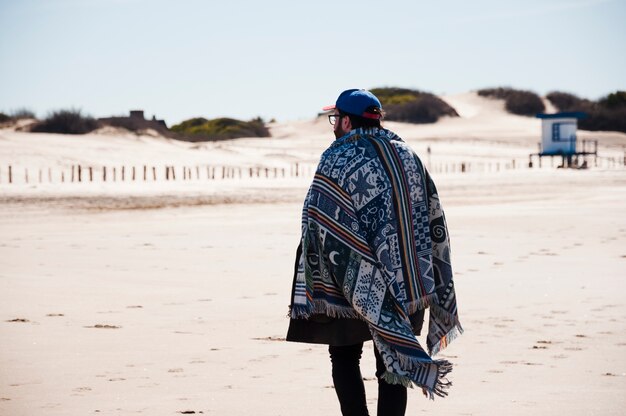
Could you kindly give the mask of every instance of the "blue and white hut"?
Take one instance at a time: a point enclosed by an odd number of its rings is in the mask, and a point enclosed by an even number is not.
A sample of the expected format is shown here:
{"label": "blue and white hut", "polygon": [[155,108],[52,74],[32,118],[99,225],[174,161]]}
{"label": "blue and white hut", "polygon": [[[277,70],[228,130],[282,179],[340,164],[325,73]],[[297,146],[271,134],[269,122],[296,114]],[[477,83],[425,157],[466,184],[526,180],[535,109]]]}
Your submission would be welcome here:
{"label": "blue and white hut", "polygon": [[539,153],[529,155],[530,159],[529,165],[532,166],[532,156],[539,156],[539,166],[541,166],[541,158],[545,156],[561,156],[563,160],[562,167],[574,167],[578,165],[578,156],[597,155],[597,141],[595,141],[595,149],[592,151],[588,151],[586,141],[583,140],[583,147],[582,151],[577,151],[577,130],[578,120],[587,117],[587,114],[582,112],[563,112],[551,114],[537,114],[536,117],[542,120],[542,140],[539,146]]}
{"label": "blue and white hut", "polygon": [[536,117],[542,119],[542,140],[540,153],[543,155],[572,155],[576,154],[577,137],[576,136],[578,119],[586,117],[586,114],[581,112],[562,112],[553,114],[537,114]]}

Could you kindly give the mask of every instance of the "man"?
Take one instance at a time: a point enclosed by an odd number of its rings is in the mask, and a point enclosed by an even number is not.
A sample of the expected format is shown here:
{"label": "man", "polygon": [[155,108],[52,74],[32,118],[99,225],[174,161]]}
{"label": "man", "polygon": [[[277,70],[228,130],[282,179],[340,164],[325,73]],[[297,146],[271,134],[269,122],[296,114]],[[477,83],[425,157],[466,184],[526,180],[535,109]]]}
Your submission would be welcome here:
{"label": "man", "polygon": [[[406,407],[406,387],[412,384],[420,386],[429,397],[444,396],[450,384],[445,377],[451,370],[450,362],[431,358],[462,331],[458,318],[450,260],[447,228],[435,186],[418,157],[397,135],[381,127],[383,112],[381,102],[370,91],[351,89],[341,93],[329,116],[336,139],[322,155],[304,204],[302,216],[302,238],[297,251],[287,341],[329,344],[333,380],[343,415],[368,415],[359,363],[364,341],[373,339],[379,389],[378,415],[404,415]],[[429,355],[421,347],[415,336],[421,329],[424,310],[430,308],[427,342]]]}

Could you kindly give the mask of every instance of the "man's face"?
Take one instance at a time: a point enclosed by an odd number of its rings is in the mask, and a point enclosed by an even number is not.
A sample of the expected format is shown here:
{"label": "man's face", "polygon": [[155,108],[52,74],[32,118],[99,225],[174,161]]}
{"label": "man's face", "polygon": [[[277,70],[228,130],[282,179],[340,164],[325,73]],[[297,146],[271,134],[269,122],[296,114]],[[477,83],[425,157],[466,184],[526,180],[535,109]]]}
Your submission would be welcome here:
{"label": "man's face", "polygon": [[[334,134],[336,138],[340,138],[346,134],[351,130],[350,125],[350,119],[345,115],[337,118],[334,126]],[[335,110],[334,113],[335,115],[339,116],[340,114],[338,110]]]}

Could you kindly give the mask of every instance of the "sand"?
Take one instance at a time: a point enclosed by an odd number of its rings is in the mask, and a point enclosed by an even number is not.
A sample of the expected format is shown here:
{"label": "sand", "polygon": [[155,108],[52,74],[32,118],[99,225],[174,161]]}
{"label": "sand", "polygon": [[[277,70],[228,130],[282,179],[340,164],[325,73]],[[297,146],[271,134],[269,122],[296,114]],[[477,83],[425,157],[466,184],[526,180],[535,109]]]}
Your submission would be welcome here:
{"label": "sand", "polygon": [[[307,176],[295,178],[178,181],[174,183],[0,184],[0,415],[152,414],[279,415],[339,415],[326,347],[285,342],[293,257],[298,240],[300,208],[308,182]],[[545,168],[434,174],[449,222],[461,320],[466,332],[441,354],[456,365],[449,378],[454,383],[448,398],[428,402],[417,389],[409,392],[408,414],[453,415],[622,415],[626,406],[626,281],[626,176],[623,167],[599,167],[584,171]],[[64,166],[73,163],[140,163],[175,159],[179,164],[205,163],[192,146],[155,138],[88,137],[80,148],[115,143],[109,151],[51,150],[47,139],[57,143],[78,138],[52,135],[36,138],[3,129],[0,133],[0,166],[19,157],[23,165]],[[479,115],[490,112],[495,124],[514,126],[509,117],[467,95],[462,120],[445,120],[433,126],[394,125],[419,152],[429,146],[452,151],[440,156],[443,163],[452,163],[469,154],[490,164],[506,160],[514,152],[534,151],[532,128],[521,126],[501,135]],[[276,137],[267,142],[247,138],[222,144],[214,162],[245,166],[312,163],[328,141],[327,126],[316,120],[274,126]],[[362,366],[371,412],[375,414],[376,390],[372,344],[366,344]],[[614,143],[626,143],[620,134],[606,133]],[[33,140],[20,151],[16,139]],[[303,126],[311,126],[308,135],[298,136]],[[605,150],[618,155],[617,144]],[[464,124],[455,130],[449,123]]]}

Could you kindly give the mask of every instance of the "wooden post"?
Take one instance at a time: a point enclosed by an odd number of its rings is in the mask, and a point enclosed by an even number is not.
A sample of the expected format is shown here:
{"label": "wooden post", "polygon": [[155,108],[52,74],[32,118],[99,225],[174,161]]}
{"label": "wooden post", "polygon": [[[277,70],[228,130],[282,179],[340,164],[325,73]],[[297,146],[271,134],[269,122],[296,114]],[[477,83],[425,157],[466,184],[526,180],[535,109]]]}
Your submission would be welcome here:
{"label": "wooden post", "polygon": [[25,168],[25,182],[28,184],[29,183],[28,168]]}
{"label": "wooden post", "polygon": [[121,169],[121,181],[125,181],[125,166],[122,166]]}
{"label": "wooden post", "polygon": [[74,182],[75,178],[75,167],[76,166],[72,165],[71,170],[71,182]]}
{"label": "wooden post", "polygon": [[156,167],[153,166],[152,168],[153,180],[154,181],[156,181],[157,177],[156,174],[157,176],[156,171]]}
{"label": "wooden post", "polygon": [[63,183],[65,182],[65,178],[64,171],[61,171],[61,182]]}
{"label": "wooden post", "polygon": [[39,183],[42,183],[43,174],[42,169],[39,169],[38,180],[39,178]]}
{"label": "wooden post", "polygon": [[251,178],[253,175],[253,169],[251,166],[249,169],[249,177]]}
{"label": "wooden post", "polygon": [[175,169],[173,165],[171,168],[171,170],[172,180],[176,180]]}
{"label": "wooden post", "polygon": [[295,176],[298,177],[299,175],[299,165],[297,162],[295,165]]}
{"label": "wooden post", "polygon": [[116,182],[117,180],[117,171],[116,167],[113,167],[113,181]]}
{"label": "wooden post", "polygon": [[143,180],[144,182],[147,181],[147,166],[145,165],[143,165]]}
{"label": "wooden post", "polygon": [[103,166],[103,182],[106,182],[107,178],[107,167],[105,166]]}
{"label": "wooden post", "polygon": [[134,166],[132,166],[132,181],[135,181],[136,179],[136,167]]}
{"label": "wooden post", "polygon": [[89,169],[89,181],[92,182],[93,182],[93,167],[90,166]]}
{"label": "wooden post", "polygon": [[461,162],[461,172],[464,173],[465,173],[466,169],[466,165],[464,161],[462,164]]}
{"label": "wooden post", "polygon": [[48,182],[51,183],[52,183],[52,169],[50,168],[48,168]]}
{"label": "wooden post", "polygon": [[200,178],[200,170],[199,166],[196,166],[196,179],[199,180]]}
{"label": "wooden post", "polygon": [[82,169],[81,165],[79,165],[77,166],[77,170],[78,176],[77,174],[78,180],[78,182],[82,182]]}

